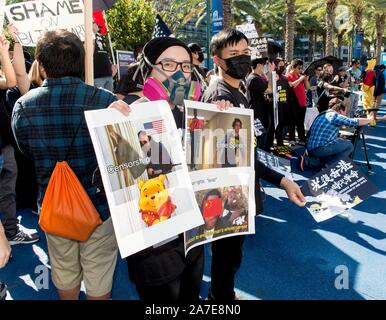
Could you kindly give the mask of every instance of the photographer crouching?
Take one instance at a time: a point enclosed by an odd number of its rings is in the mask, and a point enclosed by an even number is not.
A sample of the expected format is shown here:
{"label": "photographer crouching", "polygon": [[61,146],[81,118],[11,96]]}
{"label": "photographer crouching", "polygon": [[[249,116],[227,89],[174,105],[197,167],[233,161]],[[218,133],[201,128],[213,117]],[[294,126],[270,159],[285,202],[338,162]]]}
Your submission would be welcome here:
{"label": "photographer crouching", "polygon": [[354,149],[352,142],[349,140],[338,138],[341,126],[352,127],[364,126],[370,123],[374,119],[360,118],[348,118],[346,107],[340,99],[336,98],[330,101],[329,109],[319,114],[315,119],[308,133],[307,148],[307,157],[301,156],[298,160],[299,170],[304,171],[306,167],[315,168],[320,168],[344,158],[350,156]]}

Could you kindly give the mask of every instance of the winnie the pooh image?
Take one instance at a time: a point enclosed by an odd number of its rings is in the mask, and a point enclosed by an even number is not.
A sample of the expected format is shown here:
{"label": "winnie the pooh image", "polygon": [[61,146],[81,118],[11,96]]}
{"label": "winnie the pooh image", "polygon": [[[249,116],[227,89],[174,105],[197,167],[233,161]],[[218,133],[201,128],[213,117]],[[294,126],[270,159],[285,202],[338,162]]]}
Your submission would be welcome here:
{"label": "winnie the pooh image", "polygon": [[139,203],[140,211],[143,220],[148,226],[152,226],[158,223],[169,219],[173,212],[175,211],[176,207],[172,202],[168,192],[165,188],[164,182],[166,178],[165,175],[161,175],[156,178],[150,179],[146,181],[139,181],[138,185],[140,192],[140,198]]}

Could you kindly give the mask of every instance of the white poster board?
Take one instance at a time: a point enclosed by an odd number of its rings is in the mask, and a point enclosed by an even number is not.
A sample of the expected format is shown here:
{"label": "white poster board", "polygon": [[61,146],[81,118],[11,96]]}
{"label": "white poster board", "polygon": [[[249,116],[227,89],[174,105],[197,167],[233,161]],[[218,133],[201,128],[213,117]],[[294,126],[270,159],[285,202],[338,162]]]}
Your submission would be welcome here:
{"label": "white poster board", "polygon": [[33,1],[22,2],[6,6],[5,11],[8,21],[15,25],[19,32],[18,37],[22,46],[35,47],[39,36],[46,31],[65,29],[76,34],[83,42],[85,37],[84,22],[84,6],[82,0],[39,0]]}
{"label": "white poster board", "polygon": [[220,113],[216,105],[190,101],[185,101],[186,113],[187,113],[185,145],[186,157],[197,202],[205,224],[185,232],[185,248],[186,252],[197,246],[227,237],[250,234],[255,232],[254,218],[256,213],[255,199],[254,195],[255,185],[253,135],[253,109],[231,108]]}
{"label": "white poster board", "polygon": [[[126,257],[149,247],[159,244],[203,223],[202,217],[196,203],[179,135],[169,106],[166,101],[132,104],[132,110],[128,118],[116,110],[109,109],[85,112],[86,119],[96,154],[100,171],[112,218],[116,237],[122,258]],[[141,145],[144,140],[149,140],[149,144]],[[160,149],[163,157],[158,157]]]}

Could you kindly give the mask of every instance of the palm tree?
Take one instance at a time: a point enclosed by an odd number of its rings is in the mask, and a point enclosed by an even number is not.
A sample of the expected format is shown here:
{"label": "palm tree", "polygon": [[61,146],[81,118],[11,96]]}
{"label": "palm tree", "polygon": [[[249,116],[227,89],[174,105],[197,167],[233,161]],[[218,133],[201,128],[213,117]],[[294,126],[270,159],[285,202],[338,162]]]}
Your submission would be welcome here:
{"label": "palm tree", "polygon": [[278,35],[281,30],[283,30],[284,12],[284,0],[233,0],[233,4],[234,8],[247,15],[253,18],[253,22],[255,26],[257,32],[259,36],[263,36],[265,32],[266,33],[272,33]]}
{"label": "palm tree", "polygon": [[385,28],[386,13],[384,12],[382,13],[378,13],[375,15],[376,29],[376,39],[375,54],[377,62],[378,65],[380,62],[382,46],[383,37]]}
{"label": "palm tree", "polygon": [[295,27],[295,17],[296,11],[295,4],[295,0],[286,0],[286,22],[285,43],[285,61],[289,61],[288,62],[293,60],[294,47]]}
{"label": "palm tree", "polygon": [[326,0],[326,20],[327,24],[326,33],[326,55],[333,55],[333,48],[334,50],[333,41],[334,35],[335,15],[335,10],[338,4],[338,0]]}
{"label": "palm tree", "polygon": [[226,29],[231,27],[232,25],[232,0],[223,0],[223,28]]}
{"label": "palm tree", "polygon": [[298,10],[295,20],[295,26],[296,32],[303,34],[308,34],[308,62],[312,61],[314,56],[315,46],[317,36],[324,34],[324,26],[323,21],[321,21],[316,17],[309,11],[304,11]]}

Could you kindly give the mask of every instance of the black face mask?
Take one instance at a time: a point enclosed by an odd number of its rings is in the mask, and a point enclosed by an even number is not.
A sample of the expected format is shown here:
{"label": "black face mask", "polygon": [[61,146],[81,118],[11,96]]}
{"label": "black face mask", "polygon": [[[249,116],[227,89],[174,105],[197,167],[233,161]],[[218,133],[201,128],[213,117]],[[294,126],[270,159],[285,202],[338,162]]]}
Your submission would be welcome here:
{"label": "black face mask", "polygon": [[204,56],[203,52],[197,52],[198,56],[198,60],[201,64],[204,60]]}
{"label": "black face mask", "polygon": [[280,66],[279,68],[278,66],[277,73],[280,75],[284,74],[286,69],[285,66]]}
{"label": "black face mask", "polygon": [[241,55],[233,57],[226,59],[222,59],[225,61],[227,69],[225,73],[235,79],[244,79],[250,71],[251,69],[251,57],[248,55]]}

